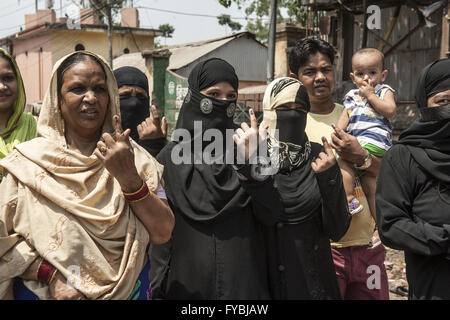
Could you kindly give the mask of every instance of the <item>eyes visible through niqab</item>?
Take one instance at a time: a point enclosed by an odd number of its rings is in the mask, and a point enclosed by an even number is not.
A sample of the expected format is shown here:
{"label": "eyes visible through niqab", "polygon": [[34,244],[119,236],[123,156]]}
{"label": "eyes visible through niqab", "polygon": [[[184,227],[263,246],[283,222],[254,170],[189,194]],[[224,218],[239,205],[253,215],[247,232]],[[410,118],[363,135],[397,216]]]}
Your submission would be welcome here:
{"label": "eyes visible through niqab", "polygon": [[221,100],[230,100],[228,101],[236,100],[238,96],[238,94],[234,88],[227,82],[221,82],[200,91],[203,95],[216,99]]}

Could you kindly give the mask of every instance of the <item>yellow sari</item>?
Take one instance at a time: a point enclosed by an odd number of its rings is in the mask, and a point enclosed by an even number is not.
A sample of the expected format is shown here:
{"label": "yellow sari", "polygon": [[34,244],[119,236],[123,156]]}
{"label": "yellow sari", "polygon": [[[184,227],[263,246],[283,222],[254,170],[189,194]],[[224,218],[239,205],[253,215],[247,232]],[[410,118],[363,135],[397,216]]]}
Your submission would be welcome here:
{"label": "yellow sari", "polygon": [[[146,263],[149,236],[144,226],[131,210],[121,191],[119,184],[95,155],[85,156],[68,148],[64,136],[64,122],[59,107],[57,87],[57,68],[72,54],[63,58],[55,64],[49,88],[44,99],[38,123],[38,137],[19,145],[6,157],[0,161],[0,170],[4,169],[4,179],[0,187],[0,299],[12,299],[13,278],[21,275],[37,257],[43,257],[73,283],[77,284],[76,288],[89,299],[127,299],[132,292],[139,275]],[[161,180],[163,167],[139,145],[131,140],[138,172],[147,185],[150,191],[156,193]],[[111,70],[102,58],[91,53],[83,52],[95,57],[102,65],[105,72],[109,95],[109,105],[102,132],[113,131],[113,116],[121,114],[116,82]],[[51,299],[47,285],[37,281],[24,281],[25,286],[41,299]]]}

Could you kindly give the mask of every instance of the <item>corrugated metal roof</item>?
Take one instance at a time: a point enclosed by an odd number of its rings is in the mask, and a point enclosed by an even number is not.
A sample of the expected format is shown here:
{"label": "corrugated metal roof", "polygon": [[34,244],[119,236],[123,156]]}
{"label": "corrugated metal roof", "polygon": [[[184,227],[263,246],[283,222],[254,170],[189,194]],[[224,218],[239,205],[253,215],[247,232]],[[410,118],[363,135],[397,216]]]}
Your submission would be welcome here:
{"label": "corrugated metal roof", "polygon": [[205,55],[210,52],[222,46],[228,42],[234,39],[236,37],[230,37],[222,40],[205,43],[198,45],[189,45],[181,47],[173,48],[169,48],[172,54],[170,58],[168,69],[172,70],[176,70],[181,68],[187,65],[200,57]]}
{"label": "corrugated metal roof", "polygon": [[[213,51],[231,41],[237,38],[245,36],[249,36],[254,39],[254,35],[248,32],[240,32],[224,37],[218,38],[197,42],[188,43],[170,46],[163,49],[157,50],[152,50],[142,52],[143,57],[154,54],[162,50],[169,50],[171,54],[169,61],[168,70],[177,70],[186,66],[203,56]],[[257,40],[254,41],[258,42]]]}

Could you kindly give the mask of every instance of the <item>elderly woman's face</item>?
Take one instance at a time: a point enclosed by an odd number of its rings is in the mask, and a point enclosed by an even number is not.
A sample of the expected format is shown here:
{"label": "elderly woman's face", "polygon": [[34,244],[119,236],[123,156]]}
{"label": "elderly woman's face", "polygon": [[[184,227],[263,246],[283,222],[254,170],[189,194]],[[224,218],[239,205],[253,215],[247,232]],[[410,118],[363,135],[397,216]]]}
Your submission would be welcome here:
{"label": "elderly woman's face", "polygon": [[18,85],[17,78],[14,71],[11,67],[7,60],[3,58],[0,58],[0,112],[8,112],[8,109],[12,108],[13,105],[18,96]]}
{"label": "elderly woman's face", "polygon": [[109,100],[108,90],[105,75],[101,67],[95,62],[90,59],[86,59],[73,65],[63,73],[63,82],[60,94],[60,104],[62,116],[65,122],[65,126],[66,132],[78,134],[78,136],[93,137],[98,134],[104,122]]}
{"label": "elderly woman's face", "polygon": [[450,103],[450,88],[449,90],[443,91],[436,94],[429,98],[428,98],[427,102],[427,106],[430,107],[435,107],[449,105]]}

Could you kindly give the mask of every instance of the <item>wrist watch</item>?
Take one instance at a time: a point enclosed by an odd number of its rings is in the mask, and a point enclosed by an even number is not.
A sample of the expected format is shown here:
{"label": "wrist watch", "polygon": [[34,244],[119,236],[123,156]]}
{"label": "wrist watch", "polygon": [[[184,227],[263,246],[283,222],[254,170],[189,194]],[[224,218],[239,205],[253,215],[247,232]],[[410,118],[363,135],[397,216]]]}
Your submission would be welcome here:
{"label": "wrist watch", "polygon": [[360,166],[356,164],[353,166],[357,169],[361,170],[365,170],[369,168],[371,166],[372,162],[372,157],[370,153],[368,151],[368,154],[366,158],[364,160],[363,164]]}

